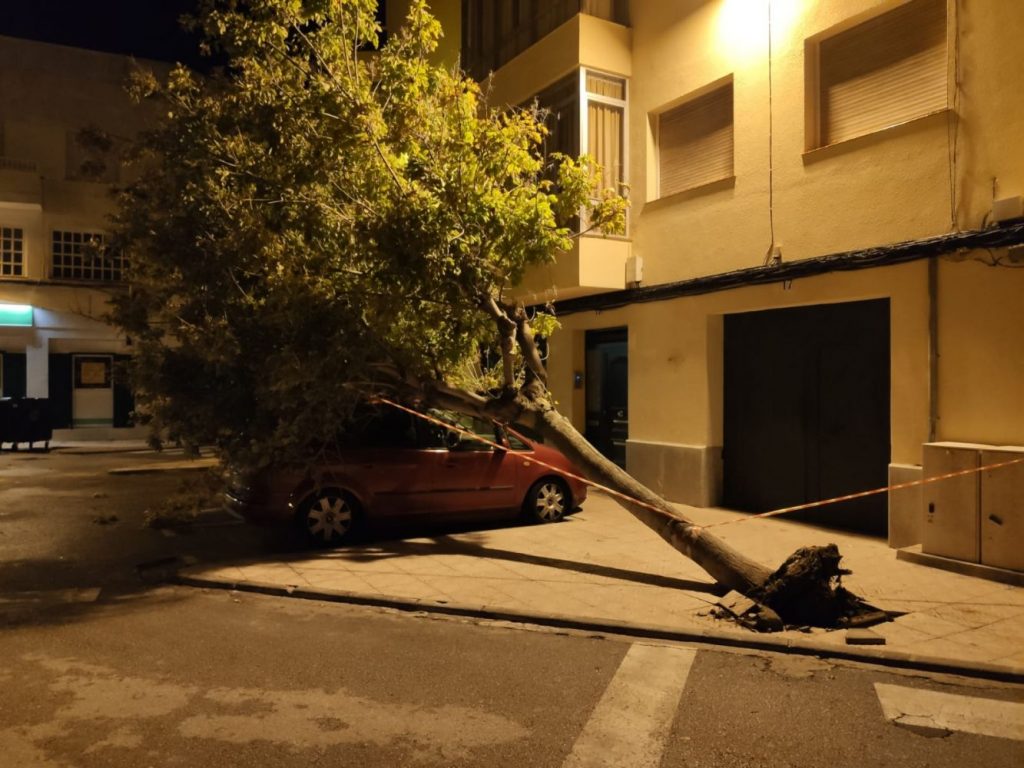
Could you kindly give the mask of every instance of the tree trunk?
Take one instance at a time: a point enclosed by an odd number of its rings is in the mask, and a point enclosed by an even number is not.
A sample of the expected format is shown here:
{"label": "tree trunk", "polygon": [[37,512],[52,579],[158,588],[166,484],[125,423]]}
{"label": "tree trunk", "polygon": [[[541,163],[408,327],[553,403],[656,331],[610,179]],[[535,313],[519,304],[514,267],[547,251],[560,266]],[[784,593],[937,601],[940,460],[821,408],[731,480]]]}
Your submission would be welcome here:
{"label": "tree trunk", "polygon": [[587,478],[631,498],[641,500],[643,506],[620,497],[614,497],[625,509],[658,534],[678,551],[698,564],[718,582],[747,595],[764,584],[773,570],[748,558],[688,519],[660,496],[649,489],[597,451],[566,418],[552,408],[527,408],[532,426],[580,468]]}

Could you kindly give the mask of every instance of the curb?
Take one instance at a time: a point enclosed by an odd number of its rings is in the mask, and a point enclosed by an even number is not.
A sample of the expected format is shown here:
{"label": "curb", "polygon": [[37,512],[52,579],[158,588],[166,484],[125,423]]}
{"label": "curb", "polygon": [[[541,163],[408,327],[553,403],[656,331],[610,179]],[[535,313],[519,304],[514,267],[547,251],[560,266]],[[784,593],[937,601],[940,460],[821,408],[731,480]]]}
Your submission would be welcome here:
{"label": "curb", "polygon": [[220,460],[210,457],[201,457],[194,459],[178,460],[145,464],[135,466],[111,468],[106,471],[110,475],[119,476],[152,474],[170,472],[200,472],[218,466]]}
{"label": "curb", "polygon": [[896,559],[963,575],[1018,587],[1024,587],[1024,572],[958,560],[922,552],[920,543],[909,547],[904,547],[896,550]]}
{"label": "curb", "polygon": [[775,638],[770,635],[754,636],[743,633],[709,629],[686,630],[662,625],[643,625],[613,620],[555,614],[530,613],[472,605],[368,595],[354,592],[306,588],[261,582],[216,580],[187,575],[178,571],[173,580],[182,586],[222,589],[285,597],[388,608],[410,612],[422,612],[520,623],[654,639],[678,641],[855,661],[897,668],[962,676],[1024,685],[1024,667],[966,661],[954,662],[946,658],[915,654],[875,647],[868,651],[863,645],[851,648],[800,638]]}

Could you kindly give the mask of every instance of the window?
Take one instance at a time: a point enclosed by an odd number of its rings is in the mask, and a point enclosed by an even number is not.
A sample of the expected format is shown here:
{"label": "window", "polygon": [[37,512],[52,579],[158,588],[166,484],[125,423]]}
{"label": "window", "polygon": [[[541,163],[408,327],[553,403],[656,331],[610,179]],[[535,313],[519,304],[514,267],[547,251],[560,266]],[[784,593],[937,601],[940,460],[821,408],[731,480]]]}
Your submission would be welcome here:
{"label": "window", "polygon": [[112,377],[112,358],[108,356],[74,356],[74,389],[110,389]]}
{"label": "window", "polygon": [[530,447],[514,433],[510,431],[505,432],[509,447],[513,451],[529,451]]}
{"label": "window", "polygon": [[657,125],[659,198],[712,182],[730,178],[734,175],[733,98],[733,86],[730,82],[658,116]]}
{"label": "window", "polygon": [[110,252],[104,246],[105,239],[102,233],[62,231],[54,230],[52,237],[52,265],[51,278],[56,279],[79,280],[101,282],[117,282],[123,280],[127,260],[121,256]]}
{"label": "window", "polygon": [[536,96],[536,102],[545,113],[545,123],[549,132],[545,139],[543,150],[545,154],[560,153],[574,157],[587,153],[602,167],[602,174],[594,179],[595,195],[607,187],[621,194],[627,179],[627,136],[626,123],[627,83],[624,78],[587,69],[581,69],[548,87]]}
{"label": "window", "polygon": [[825,39],[818,44],[818,84],[817,145],[822,146],[843,141],[945,109],[947,104],[946,0],[914,0],[889,12]]}
{"label": "window", "polygon": [[574,157],[580,155],[580,115],[579,82],[578,74],[575,73],[550,86],[536,96],[537,105],[545,112],[545,123],[548,130],[543,149],[545,154],[559,153]]}
{"label": "window", "polygon": [[470,451],[492,451],[494,447],[490,444],[498,439],[494,423],[464,414],[444,411],[431,411],[432,415],[459,427],[480,437],[488,442],[477,441],[463,432],[448,431],[444,438],[448,449],[465,452]]}
{"label": "window", "polygon": [[22,228],[8,227],[0,227],[0,277],[19,277],[24,275],[24,241]]}
{"label": "window", "polygon": [[626,126],[625,119],[627,84],[623,78],[583,69],[547,88],[536,97],[537,105],[546,112],[546,125],[549,132],[545,140],[544,153],[549,154],[557,152],[575,157],[585,153],[594,158],[602,167],[602,176],[594,181],[598,189],[611,188],[621,193],[621,187],[626,181]]}
{"label": "window", "polygon": [[609,188],[621,193],[621,186],[625,181],[625,126],[626,84],[623,79],[583,69],[587,107],[585,117],[586,122],[587,152],[602,166],[602,175],[597,184],[599,189]]}

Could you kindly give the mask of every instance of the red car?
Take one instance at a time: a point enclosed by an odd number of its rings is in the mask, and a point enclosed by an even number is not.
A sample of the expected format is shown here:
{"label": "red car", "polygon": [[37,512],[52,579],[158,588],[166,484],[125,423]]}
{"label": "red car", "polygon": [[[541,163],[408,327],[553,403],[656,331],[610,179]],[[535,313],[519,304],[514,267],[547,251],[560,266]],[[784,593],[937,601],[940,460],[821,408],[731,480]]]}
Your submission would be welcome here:
{"label": "red car", "polygon": [[497,445],[492,445],[390,407],[382,407],[346,433],[338,448],[325,453],[307,469],[270,469],[251,475],[233,474],[226,495],[229,506],[254,522],[293,521],[301,525],[310,540],[321,545],[339,545],[360,522],[381,519],[491,515],[499,513],[518,514],[537,522],[556,522],[579,506],[586,499],[587,485],[562,473],[580,474],[562,453],[525,436],[518,430],[464,416],[431,412],[433,416],[461,426]]}

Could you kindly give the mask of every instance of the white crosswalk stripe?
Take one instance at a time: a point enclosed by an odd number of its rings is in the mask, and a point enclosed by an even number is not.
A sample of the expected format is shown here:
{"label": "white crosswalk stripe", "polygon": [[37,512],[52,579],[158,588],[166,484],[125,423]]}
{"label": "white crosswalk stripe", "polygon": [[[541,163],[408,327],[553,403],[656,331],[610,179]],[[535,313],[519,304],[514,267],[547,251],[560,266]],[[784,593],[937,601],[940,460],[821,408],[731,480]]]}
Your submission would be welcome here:
{"label": "white crosswalk stripe", "polygon": [[635,644],[628,651],[565,762],[563,768],[656,768],[660,763],[671,727],[696,651],[684,648]]}
{"label": "white crosswalk stripe", "polygon": [[901,725],[928,729],[956,731],[1024,741],[1024,703],[967,696],[880,683],[874,683],[885,718]]}

